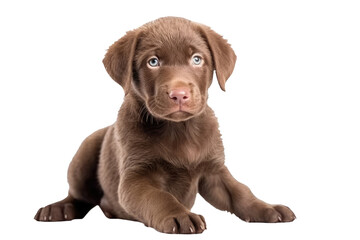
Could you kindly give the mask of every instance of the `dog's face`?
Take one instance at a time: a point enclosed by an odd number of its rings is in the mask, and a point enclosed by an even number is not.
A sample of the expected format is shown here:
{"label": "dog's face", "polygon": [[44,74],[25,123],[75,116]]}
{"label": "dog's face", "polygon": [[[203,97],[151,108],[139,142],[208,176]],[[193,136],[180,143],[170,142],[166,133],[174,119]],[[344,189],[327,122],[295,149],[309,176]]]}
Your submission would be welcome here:
{"label": "dog's face", "polygon": [[149,112],[155,117],[175,121],[183,121],[197,115],[202,112],[206,105],[207,95],[207,90],[212,81],[213,65],[210,51],[204,39],[189,26],[182,24],[179,27],[174,24],[165,28],[159,28],[159,26],[151,26],[143,30],[138,37],[138,43],[136,48],[133,69],[134,75],[132,81],[132,86],[144,101]]}
{"label": "dog's face", "polygon": [[110,47],[103,61],[106,68],[111,77],[123,87],[126,94],[130,93],[138,95],[145,105],[149,113],[156,118],[179,122],[187,120],[200,114],[206,108],[207,90],[211,84],[214,69],[220,86],[224,91],[226,81],[231,74],[235,65],[236,57],[229,44],[219,35],[206,26],[194,23],[185,19],[168,17],[156,20],[128,33]]}

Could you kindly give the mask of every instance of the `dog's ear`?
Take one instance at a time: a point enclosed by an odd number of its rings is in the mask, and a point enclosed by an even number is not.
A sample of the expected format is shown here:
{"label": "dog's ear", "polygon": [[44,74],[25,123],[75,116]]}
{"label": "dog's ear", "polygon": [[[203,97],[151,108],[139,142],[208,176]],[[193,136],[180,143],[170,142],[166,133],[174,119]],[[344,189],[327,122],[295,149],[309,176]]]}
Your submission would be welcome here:
{"label": "dog's ear", "polygon": [[202,36],[207,42],[211,52],[215,70],[219,85],[222,90],[225,91],[225,83],[232,73],[234,69],[236,60],[236,56],[233,50],[228,42],[224,38],[214,31],[208,27],[204,25],[200,25],[200,32]]}
{"label": "dog's ear", "polygon": [[112,45],[109,48],[103,60],[103,63],[108,73],[111,77],[115,81],[122,86],[126,94],[130,88],[132,75],[132,68],[135,51],[137,40],[138,33],[134,30],[135,31],[130,31],[126,33],[126,35],[121,38]]}

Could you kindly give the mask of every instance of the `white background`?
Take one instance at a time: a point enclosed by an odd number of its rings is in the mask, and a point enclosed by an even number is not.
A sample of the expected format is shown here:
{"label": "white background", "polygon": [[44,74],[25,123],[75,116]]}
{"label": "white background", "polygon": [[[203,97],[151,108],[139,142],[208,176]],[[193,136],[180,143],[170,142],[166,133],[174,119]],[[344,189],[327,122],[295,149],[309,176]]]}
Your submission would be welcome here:
{"label": "white background", "polygon": [[[360,198],[359,194],[360,124],[360,8],[356,1],[191,1],[0,1],[0,129],[1,239],[126,239],[235,239],[359,239]],[[192,211],[204,215],[208,228],[203,234],[195,236],[172,236],[161,234],[136,222],[106,219],[97,207],[82,220],[58,223],[38,223],[33,218],[38,208],[63,198],[67,193],[66,171],[69,163],[82,140],[93,131],[113,123],[123,99],[123,91],[107,74],[101,62],[107,48],[127,31],[162,16],[180,16],[208,25],[229,40],[238,57],[234,73],[228,81],[226,94],[222,92],[215,81],[210,90],[209,103],[217,114],[224,141],[228,167],[236,178],[249,186],[258,197],[272,203],[281,203],[290,206],[297,215],[296,222],[285,224],[248,224],[227,213],[214,209],[199,196]]]}

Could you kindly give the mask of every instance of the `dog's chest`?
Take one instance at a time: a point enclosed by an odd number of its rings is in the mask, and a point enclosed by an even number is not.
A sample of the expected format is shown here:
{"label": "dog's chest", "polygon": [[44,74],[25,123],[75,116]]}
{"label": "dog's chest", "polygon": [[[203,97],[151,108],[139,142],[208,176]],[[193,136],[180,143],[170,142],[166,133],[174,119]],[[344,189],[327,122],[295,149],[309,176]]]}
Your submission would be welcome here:
{"label": "dog's chest", "polygon": [[203,146],[190,140],[187,140],[182,142],[178,141],[164,143],[160,149],[159,153],[161,158],[169,162],[175,166],[180,167],[190,168],[196,166],[208,156],[207,144],[204,140]]}
{"label": "dog's chest", "polygon": [[157,137],[155,141],[152,141],[154,151],[155,149],[160,157],[170,163],[177,167],[192,168],[197,165],[208,157],[211,151],[211,142],[214,136],[206,136],[203,132],[199,130],[195,131],[180,129],[172,128],[164,134]]}

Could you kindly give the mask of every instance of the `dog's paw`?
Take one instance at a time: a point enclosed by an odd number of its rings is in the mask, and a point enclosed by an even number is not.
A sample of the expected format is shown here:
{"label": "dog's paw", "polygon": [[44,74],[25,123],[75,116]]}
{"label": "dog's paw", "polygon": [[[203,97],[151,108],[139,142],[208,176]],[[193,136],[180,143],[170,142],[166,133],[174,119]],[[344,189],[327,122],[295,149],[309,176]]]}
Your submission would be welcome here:
{"label": "dog's paw", "polygon": [[63,204],[51,204],[45,207],[39,209],[37,213],[34,218],[35,220],[40,221],[67,221],[71,220],[75,218],[75,212],[74,207],[72,203],[67,203]]}
{"label": "dog's paw", "polygon": [[295,214],[293,212],[289,207],[281,205],[273,205],[272,207],[280,214],[280,218],[278,218],[279,222],[291,222],[295,220],[296,218]]}
{"label": "dog's paw", "polygon": [[157,230],[165,233],[176,234],[192,234],[201,233],[206,229],[206,225],[204,217],[190,212],[185,212],[174,216],[170,216],[164,219]]}
{"label": "dog's paw", "polygon": [[40,221],[67,221],[75,219],[80,219],[84,217],[90,209],[95,206],[92,204],[81,201],[75,199],[69,196],[61,201],[45,206],[47,207],[40,208],[34,218],[35,220]]}
{"label": "dog's paw", "polygon": [[247,222],[263,222],[268,223],[287,222],[291,222],[295,220],[296,218],[295,214],[294,214],[290,208],[282,205],[273,205],[262,203],[258,203],[260,204],[254,204],[248,209],[246,210],[247,214],[243,214],[239,217]]}

